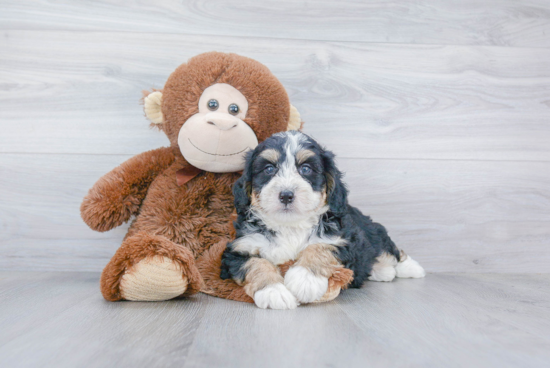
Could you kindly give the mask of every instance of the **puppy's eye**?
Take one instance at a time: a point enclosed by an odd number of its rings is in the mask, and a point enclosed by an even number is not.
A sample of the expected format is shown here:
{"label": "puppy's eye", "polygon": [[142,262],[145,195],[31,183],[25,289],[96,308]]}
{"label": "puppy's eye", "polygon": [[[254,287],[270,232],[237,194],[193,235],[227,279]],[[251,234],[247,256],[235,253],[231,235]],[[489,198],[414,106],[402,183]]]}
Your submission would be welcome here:
{"label": "puppy's eye", "polygon": [[234,104],[230,104],[228,108],[228,112],[233,115],[237,115],[239,111],[239,109],[238,105]]}
{"label": "puppy's eye", "polygon": [[209,110],[214,111],[218,109],[219,105],[218,101],[214,99],[210,99],[212,100],[209,100],[207,105]]}
{"label": "puppy's eye", "polygon": [[275,167],[273,165],[269,165],[264,168],[264,172],[269,175],[272,175],[275,171]]}
{"label": "puppy's eye", "polygon": [[300,174],[305,175],[311,174],[312,170],[312,169],[309,165],[305,164],[301,166],[300,165],[299,172],[300,170]]}

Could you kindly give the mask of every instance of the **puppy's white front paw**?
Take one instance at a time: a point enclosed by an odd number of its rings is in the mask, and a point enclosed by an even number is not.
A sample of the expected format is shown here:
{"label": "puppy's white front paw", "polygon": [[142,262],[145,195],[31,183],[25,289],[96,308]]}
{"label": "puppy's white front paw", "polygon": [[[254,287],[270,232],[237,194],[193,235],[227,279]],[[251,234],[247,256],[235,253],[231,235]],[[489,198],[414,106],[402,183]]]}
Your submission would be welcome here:
{"label": "puppy's white front paw", "polygon": [[254,293],[254,300],[256,305],[260,308],[267,309],[265,308],[278,309],[293,309],[297,307],[298,303],[296,299],[288,289],[281,283],[277,283],[275,284],[269,285],[262,289]]}
{"label": "puppy's white front paw", "polygon": [[328,278],[321,276],[317,276],[307,269],[301,266],[296,266],[290,268],[287,272],[284,279],[285,285],[296,298],[301,302],[306,303],[310,303],[320,299],[326,292],[328,287]]}

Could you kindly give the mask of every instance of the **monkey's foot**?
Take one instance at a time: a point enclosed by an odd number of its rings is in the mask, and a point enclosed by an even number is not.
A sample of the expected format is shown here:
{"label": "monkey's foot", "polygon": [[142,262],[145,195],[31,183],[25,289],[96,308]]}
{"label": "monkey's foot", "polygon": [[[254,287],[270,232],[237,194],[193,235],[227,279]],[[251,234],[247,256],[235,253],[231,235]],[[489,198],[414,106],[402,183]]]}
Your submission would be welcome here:
{"label": "monkey's foot", "polygon": [[202,279],[195,264],[195,259],[190,250],[163,237],[148,234],[144,232],[140,232],[126,239],[105,268],[101,277],[101,291],[105,299],[112,301],[124,300],[137,301],[160,301],[193,294],[199,291],[202,286]]}
{"label": "monkey's foot", "polygon": [[187,288],[188,284],[188,280],[176,263],[166,257],[155,257],[150,259],[145,259],[141,261],[134,266],[123,275],[120,284],[120,292],[123,299],[133,301],[157,301],[168,300],[183,295]]}

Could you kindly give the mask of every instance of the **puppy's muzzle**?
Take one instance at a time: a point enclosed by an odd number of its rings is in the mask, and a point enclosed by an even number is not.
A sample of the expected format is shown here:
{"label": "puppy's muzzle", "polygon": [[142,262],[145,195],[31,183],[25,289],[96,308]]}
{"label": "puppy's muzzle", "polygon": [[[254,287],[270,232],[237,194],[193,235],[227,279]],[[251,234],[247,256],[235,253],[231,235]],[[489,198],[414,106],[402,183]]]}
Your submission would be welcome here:
{"label": "puppy's muzzle", "polygon": [[294,198],[294,193],[290,191],[283,191],[279,194],[279,198],[280,202],[286,205],[287,205],[293,202]]}

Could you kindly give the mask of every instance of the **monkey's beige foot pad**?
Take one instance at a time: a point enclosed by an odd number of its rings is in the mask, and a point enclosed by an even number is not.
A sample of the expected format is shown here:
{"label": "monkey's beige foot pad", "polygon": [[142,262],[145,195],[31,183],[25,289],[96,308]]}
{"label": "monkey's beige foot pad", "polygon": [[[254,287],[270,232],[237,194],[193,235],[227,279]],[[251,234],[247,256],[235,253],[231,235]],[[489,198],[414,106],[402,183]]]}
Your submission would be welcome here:
{"label": "monkey's beige foot pad", "polygon": [[166,257],[159,257],[147,258],[142,260],[125,273],[121,278],[120,287],[121,294],[124,299],[132,301],[159,301],[168,300],[180,296],[186,291],[188,284],[188,280],[176,263]]}

